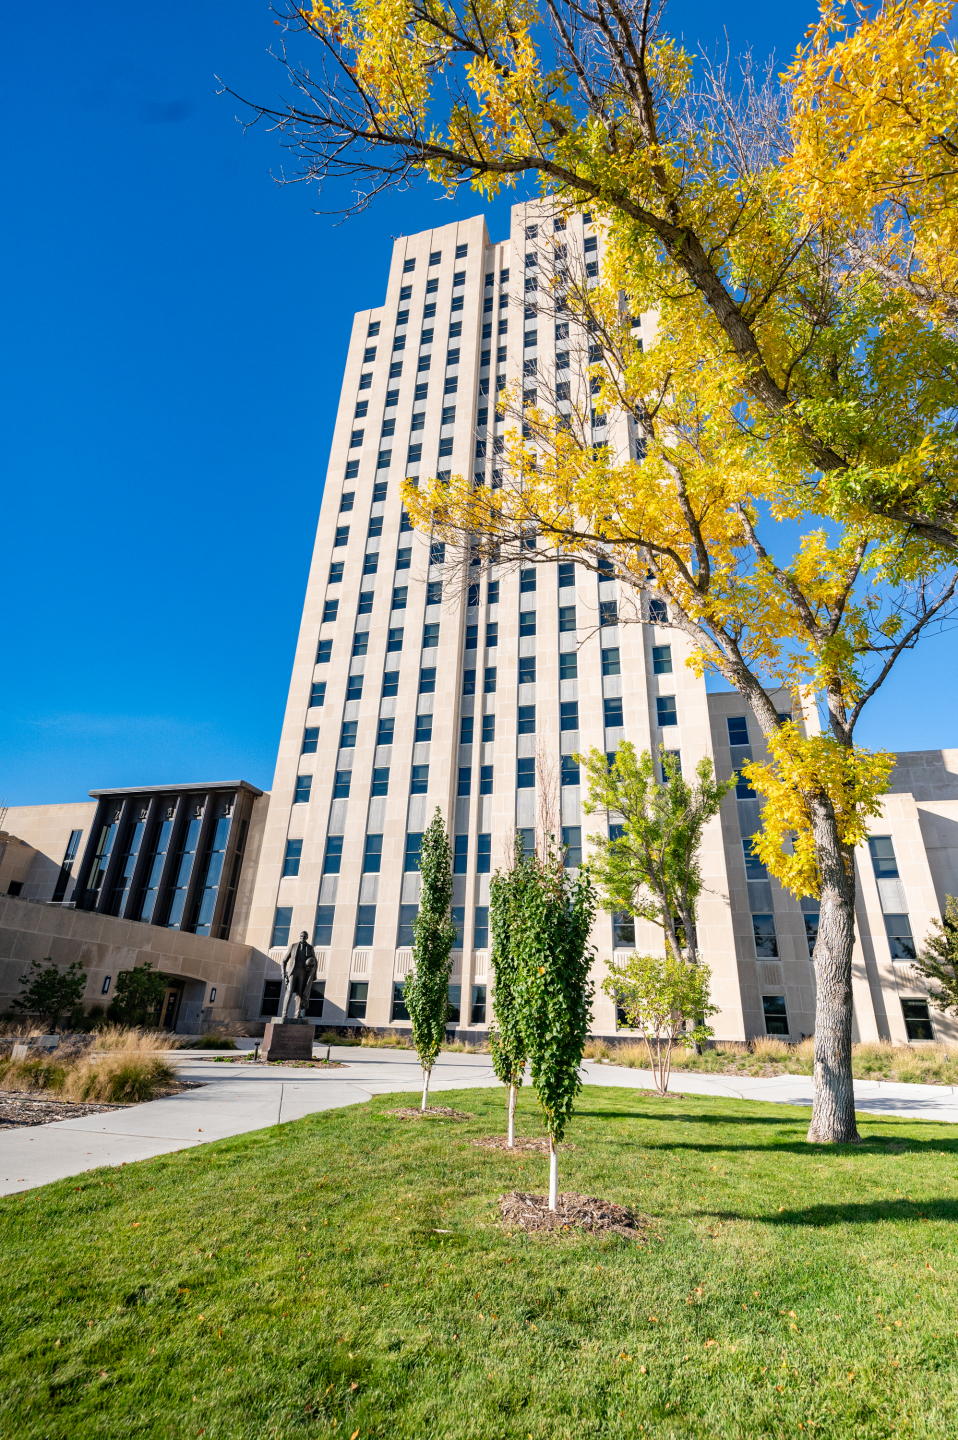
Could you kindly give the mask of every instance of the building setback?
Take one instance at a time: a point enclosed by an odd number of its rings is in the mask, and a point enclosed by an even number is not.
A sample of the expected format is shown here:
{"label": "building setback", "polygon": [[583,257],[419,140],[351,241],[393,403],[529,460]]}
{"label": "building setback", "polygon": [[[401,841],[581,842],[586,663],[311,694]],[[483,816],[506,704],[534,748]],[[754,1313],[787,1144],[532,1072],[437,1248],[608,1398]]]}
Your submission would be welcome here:
{"label": "building setback", "polygon": [[[412,963],[411,926],[419,898],[418,841],[438,806],[454,839],[454,918],[459,934],[450,989],[450,1029],[481,1034],[492,1020],[488,914],[490,877],[511,853],[517,831],[527,840],[548,812],[576,865],[608,819],[585,816],[576,752],[612,752],[623,737],[642,749],[673,751],[687,775],[707,756],[723,779],[766,753],[758,725],[737,693],[711,693],[686,664],[691,647],[662,609],[573,564],[491,568],[470,580],[437,543],[411,529],[399,496],[403,477],[462,473],[495,487],[507,422],[495,423],[495,397],[504,389],[537,387],[562,410],[569,392],[569,323],[538,299],[558,244],[587,280],[600,274],[603,244],[586,215],[555,218],[532,204],[513,207],[510,239],[492,244],[481,216],[395,241],[384,305],[356,314],[351,335],[272,792],[265,796],[243,782],[92,792],[96,803],[10,810],[0,840],[0,891],[10,894],[0,917],[0,1009],[9,1005],[26,958],[95,956],[87,1002],[100,1002],[104,974],[153,954],[171,980],[165,1018],[182,1030],[233,1019],[256,1026],[279,1009],[280,957],[302,929],[312,935],[320,961],[311,1016],[328,1024],[408,1028],[401,990]],[[856,1039],[958,1038],[954,1021],[931,1012],[909,962],[958,882],[958,750],[900,754],[882,817],[857,856],[860,884],[853,982]],[[814,1027],[816,903],[787,895],[751,853],[750,838],[760,826],[759,801],[742,780],[704,834],[698,939],[713,976],[716,1036],[739,1040],[772,1033],[797,1041]],[[616,1034],[616,1009],[598,985],[612,956],[664,948],[657,928],[600,913],[595,926],[594,1034]],[[636,453],[629,422],[591,414],[591,439],[625,458]],[[70,920],[38,917],[37,902],[75,908]],[[813,710],[792,718],[809,731],[819,724]],[[645,316],[633,323],[639,339],[653,334]]]}

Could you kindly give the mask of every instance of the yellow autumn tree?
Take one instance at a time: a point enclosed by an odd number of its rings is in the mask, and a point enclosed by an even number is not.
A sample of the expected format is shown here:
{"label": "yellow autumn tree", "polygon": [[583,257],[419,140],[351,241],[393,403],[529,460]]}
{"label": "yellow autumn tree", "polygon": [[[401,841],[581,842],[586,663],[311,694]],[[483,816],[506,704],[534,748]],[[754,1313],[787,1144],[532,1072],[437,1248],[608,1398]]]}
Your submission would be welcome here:
{"label": "yellow autumn tree", "polygon": [[[820,895],[813,1140],[856,1138],[850,1060],[855,847],[886,781],[890,758],[857,750],[853,732],[863,708],[895,663],[952,604],[958,555],[958,450],[953,423],[956,347],[946,301],[931,305],[904,281],[929,284],[935,237],[953,223],[954,197],[901,119],[908,104],[867,107],[868,85],[894,97],[891,68],[923,102],[923,132],[948,115],[951,64],[936,31],[951,12],[905,5],[857,47],[852,89],[841,81],[850,47],[869,17],[826,10],[781,82],[745,67],[739,81],[682,50],[644,4],[439,4],[425,0],[359,0],[292,12],[289,23],[321,46],[323,66],[291,69],[300,101],[280,111],[259,107],[304,159],[306,178],[360,177],[358,205],[416,173],[492,196],[520,174],[538,177],[544,203],[559,214],[587,206],[603,239],[603,283],[594,289],[559,257],[539,289],[539,308],[561,307],[583,358],[579,404],[559,402],[553,377],[541,375],[535,392],[502,396],[510,427],[501,489],[475,488],[470,476],[405,490],[413,522],[458,546],[460,555],[612,566],[643,619],[650,597],[668,605],[668,622],[691,637],[698,666],[718,671],[747,698],[769,742],[770,762],[752,772],[767,801],[760,853],[787,885]],[[773,696],[778,686],[821,698],[825,724],[821,736],[780,725]],[[887,186],[906,192],[920,166],[922,204],[908,212],[926,248],[894,249]],[[633,340],[629,315],[655,314],[656,340],[642,351]],[[608,416],[619,444],[595,449],[590,425],[596,409]],[[951,271],[943,266],[934,283],[947,299]]]}

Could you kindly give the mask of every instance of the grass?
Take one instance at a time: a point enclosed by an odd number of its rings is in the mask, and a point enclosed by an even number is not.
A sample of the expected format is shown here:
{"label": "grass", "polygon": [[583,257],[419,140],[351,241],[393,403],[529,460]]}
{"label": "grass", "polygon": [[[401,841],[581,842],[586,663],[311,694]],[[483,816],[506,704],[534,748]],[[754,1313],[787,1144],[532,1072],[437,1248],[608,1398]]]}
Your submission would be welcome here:
{"label": "grass", "polygon": [[[628,1204],[653,1217],[659,1240],[641,1247],[615,1237],[509,1235],[498,1225],[495,1197],[511,1189],[544,1189],[546,1160],[474,1148],[469,1138],[502,1129],[502,1091],[443,1092],[443,1102],[474,1114],[470,1122],[411,1125],[384,1115],[404,1101],[397,1095],[139,1164],[102,1170],[0,1201],[0,1432],[28,1440],[86,1437],[387,1437],[391,1440],[548,1440],[652,1436],[659,1440],[942,1437],[958,1430],[958,1344],[955,1318],[958,1133],[947,1125],[861,1117],[862,1146],[819,1148],[804,1144],[807,1110],[698,1097],[668,1099],[605,1087],[585,1089],[561,1159],[560,1186]],[[542,1133],[532,1095],[522,1090],[519,1133]]]}
{"label": "grass", "polygon": [[[696,1072],[764,1076],[789,1073],[812,1075],[814,1062],[814,1042],[811,1038],[793,1046],[774,1037],[764,1037],[747,1043],[720,1041],[700,1055],[682,1047],[673,1048],[672,1069]],[[889,1042],[868,1042],[852,1045],[852,1067],[855,1078],[931,1084],[958,1085],[958,1049],[941,1044],[924,1044],[919,1047],[894,1045]],[[646,1045],[640,1040],[610,1042],[592,1039],[585,1047],[585,1058],[599,1060],[606,1059],[629,1068],[649,1069]]]}
{"label": "grass", "polygon": [[10,1055],[0,1058],[0,1089],[24,1093],[44,1092],[63,1100],[78,1102],[139,1103],[167,1093],[176,1080],[176,1072],[162,1053],[172,1048],[173,1041],[166,1035],[109,1025],[96,1038],[96,1050],[90,1044],[69,1042],[52,1051],[31,1051],[26,1058],[15,1060]]}

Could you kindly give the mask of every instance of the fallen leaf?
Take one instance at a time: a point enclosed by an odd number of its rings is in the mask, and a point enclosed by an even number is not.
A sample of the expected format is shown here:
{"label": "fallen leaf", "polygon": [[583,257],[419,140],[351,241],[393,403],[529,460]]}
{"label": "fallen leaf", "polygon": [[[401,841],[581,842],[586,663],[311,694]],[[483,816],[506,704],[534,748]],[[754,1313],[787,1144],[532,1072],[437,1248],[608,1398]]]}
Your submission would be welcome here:
{"label": "fallen leaf", "polygon": [[358,1382],[351,1382],[350,1388],[353,1392],[358,1389]]}
{"label": "fallen leaf", "polygon": [[718,1343],[713,1339],[708,1339],[705,1343],[705,1349]]}

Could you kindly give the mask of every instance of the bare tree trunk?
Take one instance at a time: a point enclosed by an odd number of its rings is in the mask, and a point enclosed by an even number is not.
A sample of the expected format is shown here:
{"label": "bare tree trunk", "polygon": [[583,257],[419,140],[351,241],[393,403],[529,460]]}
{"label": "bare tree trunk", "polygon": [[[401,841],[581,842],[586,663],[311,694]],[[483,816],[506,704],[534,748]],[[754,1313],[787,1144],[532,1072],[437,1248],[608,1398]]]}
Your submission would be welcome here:
{"label": "bare tree trunk", "polygon": [[852,847],[841,844],[831,803],[823,797],[814,799],[810,807],[822,886],[818,935],[814,952],[817,976],[813,1112],[807,1139],[811,1142],[858,1142],[851,1063],[851,1044],[853,1009],[851,973],[854,938],[855,877]]}
{"label": "bare tree trunk", "polygon": [[421,1111],[424,1112],[427,1108],[429,1080],[431,1071],[424,1069],[423,1074],[424,1079],[422,1095]]}
{"label": "bare tree trunk", "polygon": [[550,1133],[550,1169],[549,1192],[549,1210],[554,1212],[557,1208],[558,1188],[557,1155],[554,1136]]}
{"label": "bare tree trunk", "polygon": [[508,1131],[507,1144],[508,1148],[514,1148],[515,1140],[515,1112],[517,1097],[517,1089],[514,1083],[510,1085],[508,1104]]}

